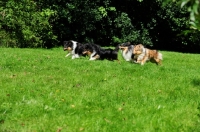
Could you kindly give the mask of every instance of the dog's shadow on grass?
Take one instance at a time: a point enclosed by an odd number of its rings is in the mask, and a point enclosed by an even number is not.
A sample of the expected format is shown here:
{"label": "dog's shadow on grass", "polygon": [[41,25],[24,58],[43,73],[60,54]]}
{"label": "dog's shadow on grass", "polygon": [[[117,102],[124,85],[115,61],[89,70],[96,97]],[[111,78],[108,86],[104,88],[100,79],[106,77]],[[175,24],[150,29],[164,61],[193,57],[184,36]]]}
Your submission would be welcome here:
{"label": "dog's shadow on grass", "polygon": [[200,79],[193,79],[192,82],[193,85],[199,87],[200,89]]}

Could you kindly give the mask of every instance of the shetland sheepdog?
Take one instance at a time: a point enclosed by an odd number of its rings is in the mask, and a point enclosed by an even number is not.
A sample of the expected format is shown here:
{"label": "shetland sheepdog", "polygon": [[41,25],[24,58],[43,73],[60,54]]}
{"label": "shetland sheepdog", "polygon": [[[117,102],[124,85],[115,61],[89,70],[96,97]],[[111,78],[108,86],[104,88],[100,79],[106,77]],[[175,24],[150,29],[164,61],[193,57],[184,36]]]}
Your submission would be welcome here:
{"label": "shetland sheepdog", "polygon": [[119,45],[119,49],[120,49],[122,53],[122,57],[127,61],[133,61],[134,57],[133,51],[134,47],[134,46],[133,44],[132,46],[130,42],[125,42],[127,43],[123,43]]}
{"label": "shetland sheepdog", "polygon": [[93,44],[87,43],[83,45],[82,54],[87,55],[91,58],[88,60],[96,60],[100,58],[100,55],[99,55],[101,48],[99,45],[95,44]]}
{"label": "shetland sheepdog", "polygon": [[100,46],[96,44],[94,44],[86,43],[88,44],[84,44],[83,49],[83,54],[86,54],[91,57],[90,58],[89,60],[98,60],[96,59],[103,60],[105,59],[113,61],[114,60],[118,60],[118,52],[119,48],[117,47],[114,49],[110,49],[112,48],[105,49]]}
{"label": "shetland sheepdog", "polygon": [[150,60],[151,62],[155,62],[157,64],[161,64],[162,59],[163,61],[162,54],[156,50],[152,50],[144,47],[142,44],[139,44],[135,46],[133,50],[134,58],[136,60],[135,63],[141,63],[139,64],[144,65],[146,61]]}
{"label": "shetland sheepdog", "polygon": [[64,57],[67,57],[71,55],[72,55],[72,59],[78,58],[83,55],[84,56],[81,51],[82,49],[83,44],[80,43],[72,40],[68,40],[70,41],[65,41],[63,42],[64,48],[63,47],[64,51],[68,51],[68,54]]}

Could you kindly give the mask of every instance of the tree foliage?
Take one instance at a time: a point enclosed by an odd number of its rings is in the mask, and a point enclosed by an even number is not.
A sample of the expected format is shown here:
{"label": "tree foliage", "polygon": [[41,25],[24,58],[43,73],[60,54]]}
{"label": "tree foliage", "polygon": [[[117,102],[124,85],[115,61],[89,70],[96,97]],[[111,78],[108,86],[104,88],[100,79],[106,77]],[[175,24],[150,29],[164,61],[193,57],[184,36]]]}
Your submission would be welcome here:
{"label": "tree foliage", "polygon": [[191,30],[190,20],[191,16],[186,6],[182,6],[182,8],[178,2],[168,2],[163,6],[163,0],[136,0],[138,1],[130,0],[119,1],[113,0],[87,0],[83,1],[77,0],[62,0],[57,1],[47,0],[17,0],[19,1],[11,0],[6,1],[4,0],[0,2],[0,44],[5,46],[14,47],[49,47],[60,46],[64,40],[68,40],[72,39],[83,43],[87,42],[91,42],[99,44],[102,46],[114,46],[117,44],[124,42],[129,41],[135,44],[138,43],[142,43],[147,46],[168,50],[176,50],[185,51],[198,50],[200,46],[199,41],[199,31],[195,30]]}
{"label": "tree foliage", "polygon": [[52,25],[50,25],[50,17],[55,15],[56,13],[57,12],[47,8],[38,8],[38,6],[36,2],[29,0],[25,0],[27,1],[21,0],[14,1],[8,0],[10,1],[1,1],[0,16],[0,27],[3,32],[4,35],[8,34],[8,37],[4,36],[2,37],[4,40],[4,45],[6,45],[14,47],[45,47],[45,43],[48,42],[54,42],[52,41],[57,39],[55,35],[53,35],[52,29]]}
{"label": "tree foliage", "polygon": [[200,30],[200,14],[199,16],[200,11],[199,4],[200,6],[200,1],[198,0],[178,0],[180,1],[174,0],[164,0],[164,4],[172,2],[175,2],[180,5],[181,9],[182,7],[186,7],[188,11],[190,14],[190,20],[191,28],[195,29]]}

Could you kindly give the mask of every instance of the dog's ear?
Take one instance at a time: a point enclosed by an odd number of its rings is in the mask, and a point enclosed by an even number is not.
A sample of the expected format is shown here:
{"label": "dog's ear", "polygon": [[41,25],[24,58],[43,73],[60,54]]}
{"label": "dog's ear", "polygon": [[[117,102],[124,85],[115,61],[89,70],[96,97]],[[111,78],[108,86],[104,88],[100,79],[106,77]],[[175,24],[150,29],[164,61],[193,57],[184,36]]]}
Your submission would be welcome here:
{"label": "dog's ear", "polygon": [[139,44],[139,51],[140,49],[143,53],[145,51],[145,47],[141,44]]}
{"label": "dog's ear", "polygon": [[63,45],[67,44],[69,42],[67,41],[63,41]]}
{"label": "dog's ear", "polygon": [[140,48],[142,48],[144,46],[141,44],[136,45]]}

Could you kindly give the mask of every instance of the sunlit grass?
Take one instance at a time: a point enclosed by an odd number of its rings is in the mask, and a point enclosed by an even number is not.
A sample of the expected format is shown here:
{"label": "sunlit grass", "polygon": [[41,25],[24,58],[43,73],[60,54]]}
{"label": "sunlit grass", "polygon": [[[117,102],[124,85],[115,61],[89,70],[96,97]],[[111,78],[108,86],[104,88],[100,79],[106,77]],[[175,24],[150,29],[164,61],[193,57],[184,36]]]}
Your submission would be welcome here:
{"label": "sunlit grass", "polygon": [[83,57],[79,59],[71,60],[71,58],[65,58],[66,53],[60,48],[55,48],[50,50],[44,49],[22,49],[0,48],[0,55],[1,56],[0,65],[0,130],[7,132],[48,131],[54,132],[58,130],[65,131],[117,131],[121,132],[134,131],[200,131],[200,118],[199,114],[200,104],[200,80],[199,67],[200,63],[199,54],[187,54],[172,52],[162,51],[164,60],[162,66],[158,66],[153,63],[147,63],[143,66],[123,61],[120,52],[119,55],[120,63],[105,60],[101,61],[91,61]]}

